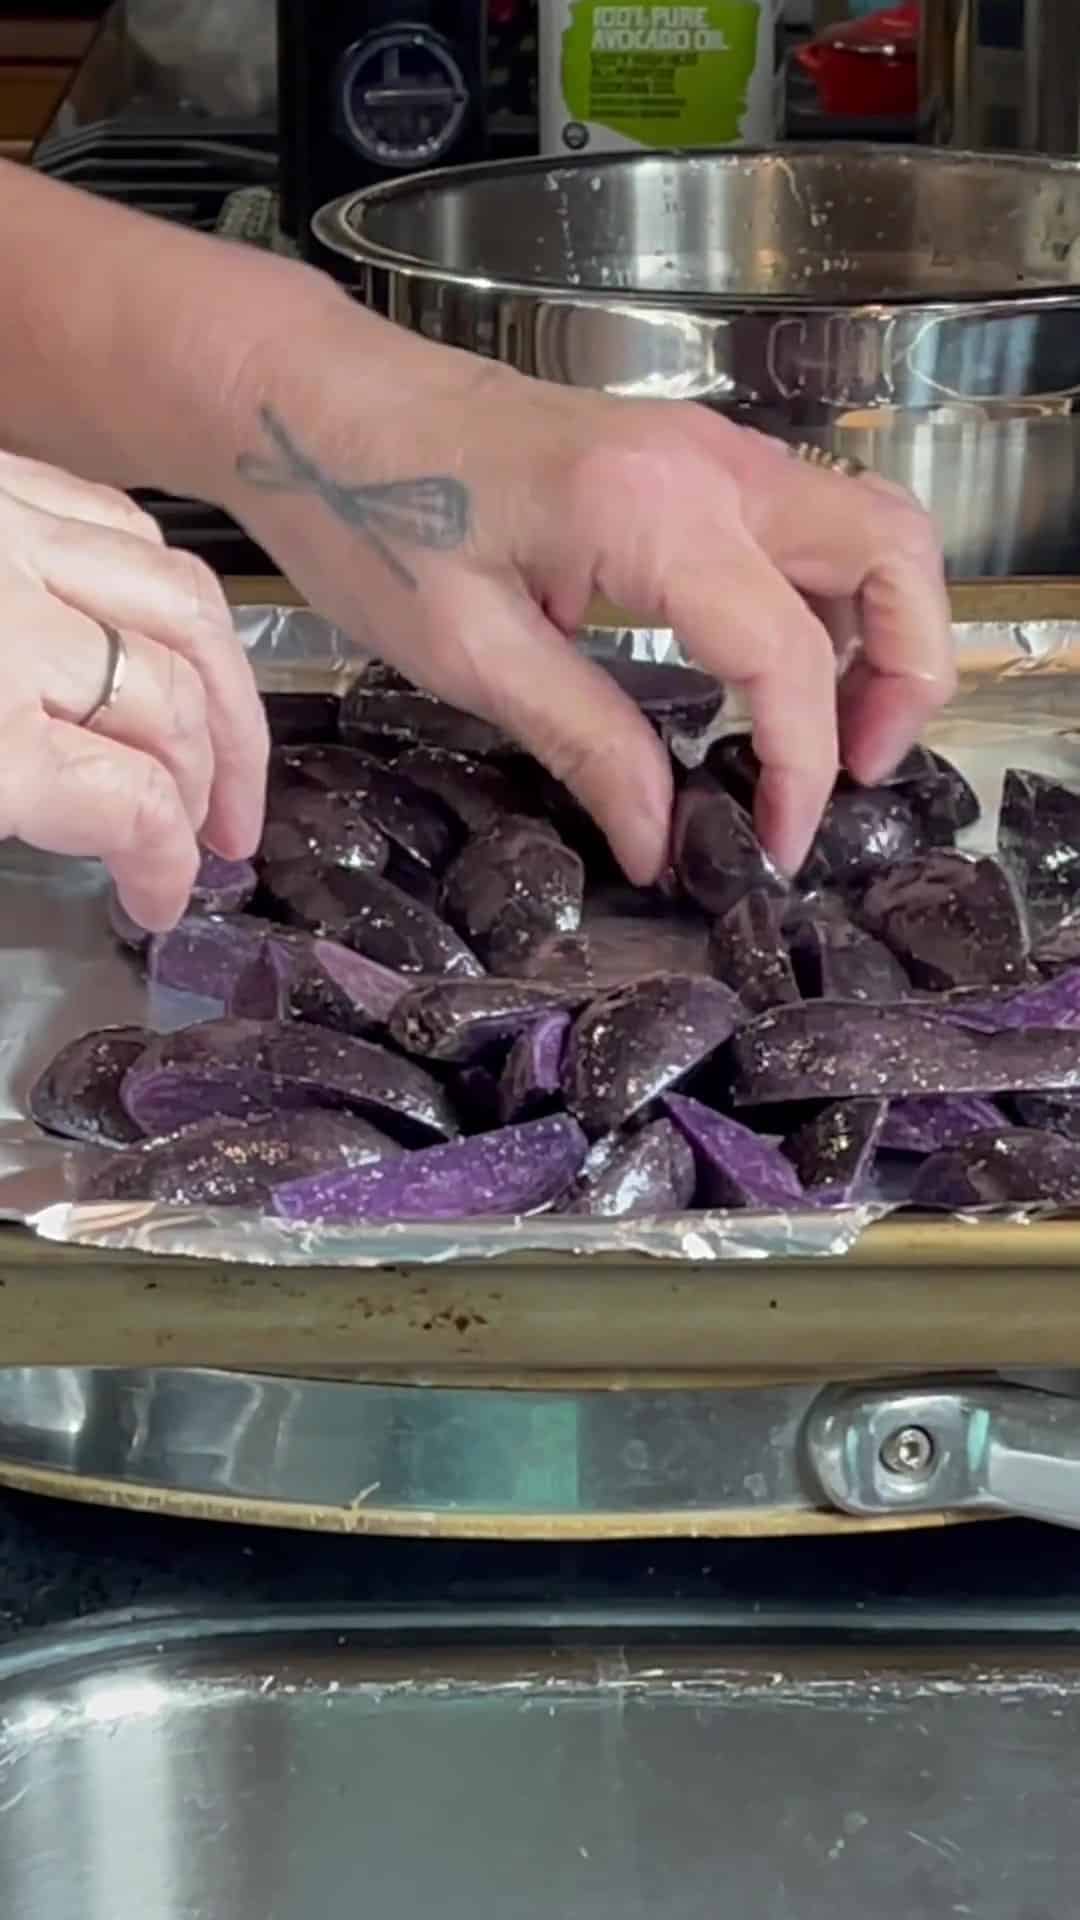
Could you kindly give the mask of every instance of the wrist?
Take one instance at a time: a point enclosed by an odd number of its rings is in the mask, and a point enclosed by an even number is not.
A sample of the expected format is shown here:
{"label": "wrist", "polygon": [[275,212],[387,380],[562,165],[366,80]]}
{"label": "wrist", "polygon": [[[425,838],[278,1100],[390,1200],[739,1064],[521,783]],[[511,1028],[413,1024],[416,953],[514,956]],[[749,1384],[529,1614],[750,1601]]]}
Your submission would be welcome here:
{"label": "wrist", "polygon": [[159,333],[147,328],[144,313],[135,350],[142,361],[135,388],[156,396],[141,423],[137,462],[143,483],[202,500],[232,512],[237,506],[239,462],[258,444],[259,409],[296,366],[318,357],[318,343],[335,311],[347,303],[346,296],[320,273],[294,263],[215,242],[213,259],[204,244],[200,253],[201,285],[188,288],[184,301],[173,303]]}

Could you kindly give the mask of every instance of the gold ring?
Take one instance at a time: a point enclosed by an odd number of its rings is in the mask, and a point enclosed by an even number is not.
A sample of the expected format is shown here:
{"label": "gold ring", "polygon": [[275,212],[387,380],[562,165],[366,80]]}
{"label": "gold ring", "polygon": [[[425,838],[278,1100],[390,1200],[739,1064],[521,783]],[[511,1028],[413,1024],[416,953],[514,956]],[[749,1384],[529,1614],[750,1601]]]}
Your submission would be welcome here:
{"label": "gold ring", "polygon": [[128,662],[128,652],[122,636],[114,627],[102,622],[101,626],[108,648],[107,666],[100,696],[79,724],[84,727],[89,727],[114,706],[124,685]]}
{"label": "gold ring", "polygon": [[857,478],[869,471],[866,465],[856,457],[835,453],[825,448],[803,442],[789,445],[789,450],[794,458],[819,469],[837,473],[850,478]]}

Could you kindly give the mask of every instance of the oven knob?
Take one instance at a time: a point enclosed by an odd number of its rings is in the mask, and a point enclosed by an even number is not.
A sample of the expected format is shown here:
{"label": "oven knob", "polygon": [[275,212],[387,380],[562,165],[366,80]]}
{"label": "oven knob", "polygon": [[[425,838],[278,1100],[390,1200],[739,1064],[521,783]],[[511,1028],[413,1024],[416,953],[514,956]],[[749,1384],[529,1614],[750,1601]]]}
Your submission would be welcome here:
{"label": "oven knob", "polygon": [[425,168],[445,158],[457,141],[471,104],[467,83],[450,47],[438,35],[422,27],[400,26],[372,34],[349,49],[342,63],[339,94],[344,131],[368,163],[390,170]]}

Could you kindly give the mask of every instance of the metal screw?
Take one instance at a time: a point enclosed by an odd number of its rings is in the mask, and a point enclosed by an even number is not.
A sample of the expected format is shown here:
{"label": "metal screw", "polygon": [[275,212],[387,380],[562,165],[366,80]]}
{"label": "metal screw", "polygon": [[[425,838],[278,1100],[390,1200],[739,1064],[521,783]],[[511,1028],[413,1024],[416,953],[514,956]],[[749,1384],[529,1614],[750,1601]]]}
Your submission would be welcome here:
{"label": "metal screw", "polygon": [[898,1429],[886,1438],[880,1450],[881,1463],[888,1472],[910,1479],[925,1476],[933,1464],[935,1451],[932,1436],[922,1428],[910,1426]]}

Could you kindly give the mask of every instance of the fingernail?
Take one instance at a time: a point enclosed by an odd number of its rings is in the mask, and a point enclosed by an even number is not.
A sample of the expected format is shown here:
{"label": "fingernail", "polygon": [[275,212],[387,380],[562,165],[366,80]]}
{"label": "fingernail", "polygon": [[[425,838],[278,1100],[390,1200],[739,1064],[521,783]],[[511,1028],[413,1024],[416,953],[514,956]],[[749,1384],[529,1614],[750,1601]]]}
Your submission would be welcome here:
{"label": "fingernail", "polygon": [[640,808],[633,813],[620,818],[614,844],[617,855],[631,883],[638,886],[652,886],[657,880],[668,862],[670,842],[670,808],[659,815]]}
{"label": "fingernail", "polygon": [[853,758],[855,763],[850,770],[860,785],[875,786],[889,779],[897,768],[912,744],[909,730],[903,733],[887,736],[885,744],[880,742],[868,752],[855,754]]}
{"label": "fingernail", "polygon": [[783,875],[789,878],[794,877],[805,861],[817,823],[810,826],[793,812],[784,782],[775,782],[766,772],[759,782],[754,808],[754,825],[762,847]]}

